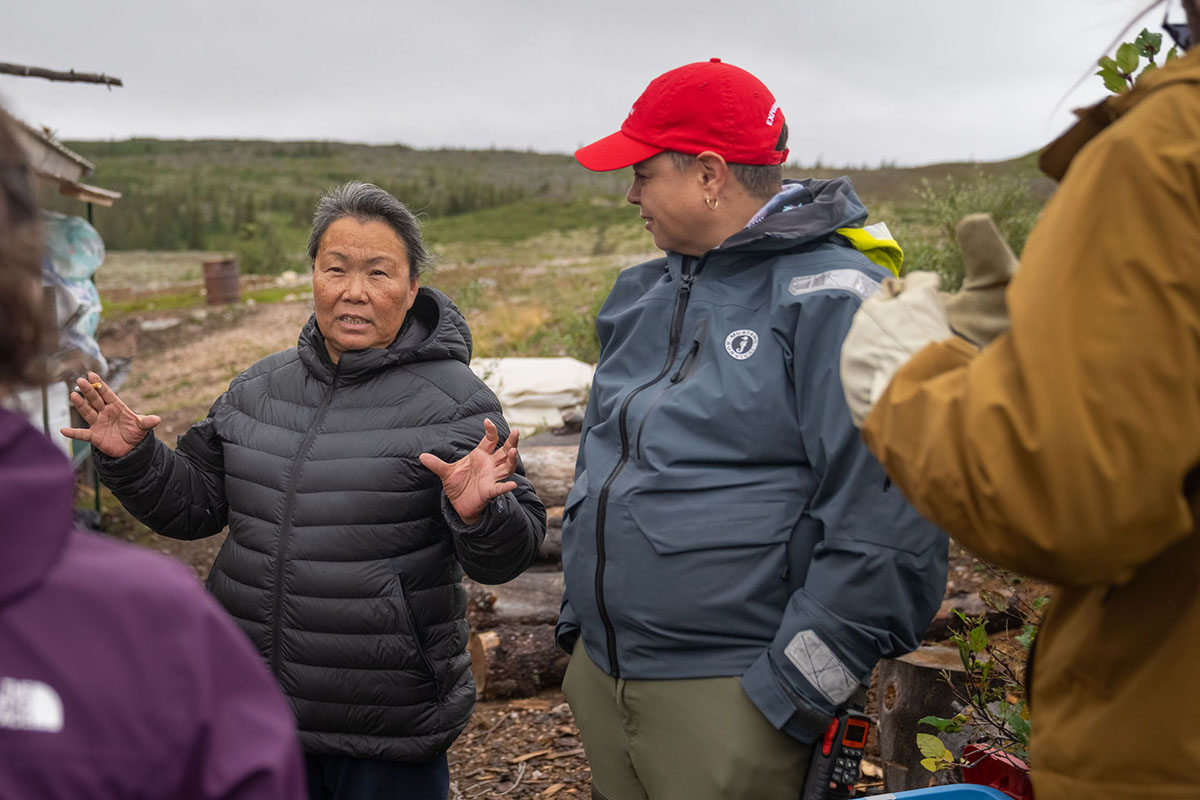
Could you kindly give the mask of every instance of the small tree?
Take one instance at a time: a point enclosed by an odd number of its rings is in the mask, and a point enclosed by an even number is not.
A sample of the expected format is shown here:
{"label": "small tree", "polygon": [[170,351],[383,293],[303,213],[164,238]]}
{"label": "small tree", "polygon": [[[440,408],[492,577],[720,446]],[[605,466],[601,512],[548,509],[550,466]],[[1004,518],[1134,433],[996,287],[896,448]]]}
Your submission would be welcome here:
{"label": "small tree", "polygon": [[[1121,44],[1117,49],[1115,57],[1102,56],[1097,63],[1100,68],[1096,74],[1101,78],[1105,86],[1114,94],[1119,94],[1129,90],[1145,74],[1157,68],[1156,57],[1159,53],[1162,45],[1162,35],[1143,28],[1134,41]],[[1164,64],[1178,58],[1177,48],[1173,46],[1165,55]]]}
{"label": "small tree", "polygon": [[[928,716],[919,721],[943,734],[957,734],[967,730],[973,739],[1011,754],[1028,763],[1031,727],[1024,686],[1026,661],[1049,598],[1040,596],[1030,597],[1019,576],[986,566],[1002,579],[1008,588],[1021,618],[1021,629],[994,640],[986,631],[983,617],[968,616],[956,611],[963,626],[949,637],[958,649],[964,673],[953,680],[949,674],[942,676],[953,688],[956,699],[963,710],[951,718]],[[944,742],[935,734],[917,734],[917,744],[923,755],[922,765],[934,772],[970,765],[956,759]],[[984,588],[979,595],[988,606],[998,611],[1009,610],[1009,596]]]}

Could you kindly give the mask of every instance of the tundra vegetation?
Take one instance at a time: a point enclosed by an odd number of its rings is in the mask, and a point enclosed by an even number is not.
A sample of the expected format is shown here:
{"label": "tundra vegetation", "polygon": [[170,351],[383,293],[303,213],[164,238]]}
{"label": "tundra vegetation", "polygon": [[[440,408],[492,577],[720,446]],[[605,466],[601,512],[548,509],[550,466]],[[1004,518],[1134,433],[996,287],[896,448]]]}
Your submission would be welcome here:
{"label": "tundra vegetation", "polygon": [[[569,355],[593,363],[598,352],[591,323],[619,268],[655,254],[634,210],[623,201],[628,172],[593,173],[580,168],[570,156],[507,151],[417,150],[398,145],[376,146],[323,142],[135,140],[66,143],[98,165],[92,181],[125,194],[113,209],[95,209],[95,221],[113,256],[97,276],[105,301],[105,317],[200,306],[199,262],[205,254],[235,255],[243,275],[307,272],[304,248],[316,200],[326,188],[352,178],[372,181],[389,190],[420,214],[438,263],[424,281],[449,293],[465,312],[475,332],[478,356]],[[851,177],[876,221],[886,221],[907,254],[906,268],[934,269],[952,289],[961,281],[961,257],[953,242],[953,225],[965,212],[990,210],[1017,253],[1051,186],[1039,176],[1032,156],[994,164],[946,164],[920,168],[788,166],[787,177]],[[178,277],[193,284],[138,292],[135,264],[179,262]],[[296,291],[246,284],[243,296],[265,303],[291,296]],[[79,214],[78,203],[50,196],[50,207]],[[124,267],[133,270],[119,282],[125,291],[106,291]],[[164,251],[191,251],[191,259],[166,255]]]}

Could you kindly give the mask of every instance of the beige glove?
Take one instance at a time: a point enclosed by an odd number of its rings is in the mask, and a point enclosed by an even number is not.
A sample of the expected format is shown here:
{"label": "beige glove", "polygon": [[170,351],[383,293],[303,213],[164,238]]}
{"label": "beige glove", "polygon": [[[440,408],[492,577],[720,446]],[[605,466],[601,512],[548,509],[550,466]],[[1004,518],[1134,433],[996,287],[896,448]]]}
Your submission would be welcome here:
{"label": "beige glove", "polygon": [[855,426],[860,426],[888,385],[897,369],[909,360],[911,356],[931,342],[949,339],[952,335],[938,290],[941,281],[936,273],[929,272],[913,272],[902,278],[889,278],[884,281],[882,291],[865,301],[855,315],[842,347],[840,365],[843,388]]}
{"label": "beige glove", "polygon": [[1018,266],[1018,262],[988,214],[973,214],[963,218],[956,227],[956,236],[963,251],[965,274],[962,289],[954,294],[943,293],[946,316],[953,331],[981,349],[1010,326],[1005,297],[1007,286]]}

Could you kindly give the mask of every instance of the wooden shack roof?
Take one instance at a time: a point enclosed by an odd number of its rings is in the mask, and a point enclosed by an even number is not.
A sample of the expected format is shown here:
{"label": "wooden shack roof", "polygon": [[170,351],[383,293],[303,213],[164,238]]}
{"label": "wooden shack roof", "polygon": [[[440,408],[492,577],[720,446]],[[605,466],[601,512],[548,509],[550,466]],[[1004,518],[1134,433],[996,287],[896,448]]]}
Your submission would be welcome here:
{"label": "wooden shack roof", "polygon": [[34,170],[42,178],[57,184],[62,194],[90,203],[110,207],[121,197],[121,193],[84,183],[83,179],[91,175],[95,166],[84,157],[66,147],[46,133],[17,119],[13,119],[16,136]]}

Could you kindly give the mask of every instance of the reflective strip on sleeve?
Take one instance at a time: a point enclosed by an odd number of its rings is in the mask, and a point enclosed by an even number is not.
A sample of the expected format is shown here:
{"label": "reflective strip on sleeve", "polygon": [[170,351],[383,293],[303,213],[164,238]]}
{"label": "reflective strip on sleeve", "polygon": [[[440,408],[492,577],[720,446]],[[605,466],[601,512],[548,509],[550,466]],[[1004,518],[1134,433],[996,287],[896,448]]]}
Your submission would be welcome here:
{"label": "reflective strip on sleeve", "polygon": [[880,291],[881,284],[859,270],[851,269],[836,269],[808,276],[800,276],[792,278],[788,287],[789,292],[794,296],[825,290],[840,290],[852,292],[864,300]]}
{"label": "reflective strip on sleeve", "polygon": [[806,680],[834,705],[840,705],[849,699],[858,685],[858,681],[814,631],[804,630],[795,635],[784,650],[785,654],[789,660]]}

